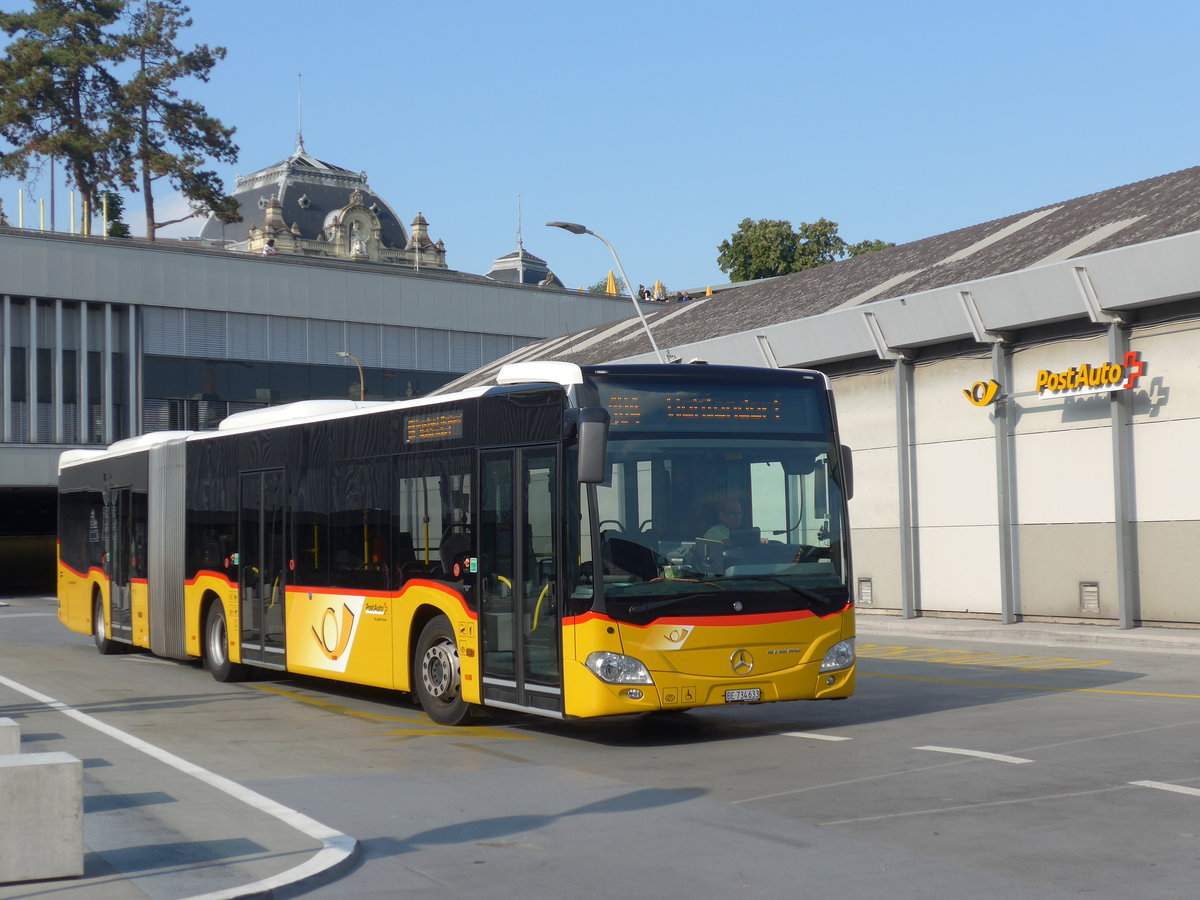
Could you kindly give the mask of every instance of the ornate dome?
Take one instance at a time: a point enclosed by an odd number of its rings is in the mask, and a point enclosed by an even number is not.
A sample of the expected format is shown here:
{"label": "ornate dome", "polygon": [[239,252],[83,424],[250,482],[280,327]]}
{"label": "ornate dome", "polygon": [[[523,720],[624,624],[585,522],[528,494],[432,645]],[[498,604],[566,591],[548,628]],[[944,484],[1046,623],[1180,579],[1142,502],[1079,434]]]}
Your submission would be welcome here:
{"label": "ornate dome", "polygon": [[202,240],[240,244],[247,241],[251,227],[261,223],[272,197],[279,199],[281,216],[293,234],[304,239],[320,239],[333,215],[348,205],[355,190],[361,194],[361,203],[378,217],[381,228],[380,248],[401,250],[408,244],[408,232],[389,205],[369,188],[365,171],[354,172],[317,159],[308,154],[301,141],[292,156],[274,165],[247,176],[238,176],[233,196],[237,199],[243,221],[226,225],[215,217],[209,216],[200,234]]}

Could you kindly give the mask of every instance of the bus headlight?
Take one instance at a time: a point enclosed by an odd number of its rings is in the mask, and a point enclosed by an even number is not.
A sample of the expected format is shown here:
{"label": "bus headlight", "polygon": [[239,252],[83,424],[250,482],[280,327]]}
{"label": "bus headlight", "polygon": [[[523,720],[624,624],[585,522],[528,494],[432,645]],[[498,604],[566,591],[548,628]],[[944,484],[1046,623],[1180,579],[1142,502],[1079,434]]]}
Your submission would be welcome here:
{"label": "bus headlight", "polygon": [[849,638],[838,643],[828,650],[821,663],[820,672],[826,672],[840,670],[850,667],[855,661],[855,638]]}
{"label": "bus headlight", "polygon": [[652,684],[653,682],[645,665],[635,658],[611,652],[598,651],[588,655],[585,664],[596,676],[606,683],[615,684]]}

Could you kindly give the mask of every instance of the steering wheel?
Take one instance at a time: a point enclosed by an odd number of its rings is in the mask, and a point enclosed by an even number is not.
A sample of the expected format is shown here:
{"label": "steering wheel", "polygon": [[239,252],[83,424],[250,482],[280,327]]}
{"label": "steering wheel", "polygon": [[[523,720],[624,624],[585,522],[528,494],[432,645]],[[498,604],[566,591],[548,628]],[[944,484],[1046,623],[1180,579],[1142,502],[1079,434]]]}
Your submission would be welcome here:
{"label": "steering wheel", "polygon": [[823,548],[809,545],[800,547],[796,552],[792,560],[793,564],[804,563],[814,561],[820,558],[820,553]]}

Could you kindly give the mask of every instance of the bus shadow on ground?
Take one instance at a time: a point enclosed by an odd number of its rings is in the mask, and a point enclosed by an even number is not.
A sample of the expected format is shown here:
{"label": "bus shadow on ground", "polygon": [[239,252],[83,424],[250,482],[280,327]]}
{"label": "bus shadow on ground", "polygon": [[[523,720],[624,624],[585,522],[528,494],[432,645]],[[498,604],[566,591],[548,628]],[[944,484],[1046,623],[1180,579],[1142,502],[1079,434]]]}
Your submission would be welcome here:
{"label": "bus shadow on ground", "polygon": [[[1104,667],[1032,668],[860,657],[856,693],[844,701],[805,701],[719,706],[606,718],[557,720],[503,710],[486,709],[470,723],[610,746],[678,746],[798,731],[819,733],[845,727],[1073,692],[1138,694],[1135,682],[1146,674]],[[253,678],[321,696],[342,698],[352,706],[378,704],[419,720],[427,719],[419,704],[407,693],[292,674],[261,672]],[[431,728],[455,729],[428,721]]]}
{"label": "bus shadow on ground", "polygon": [[[1106,668],[1019,669],[1010,667],[860,658],[855,695],[842,701],[803,701],[694,708],[687,711],[615,718],[560,721],[541,719],[510,719],[506,724],[528,731],[612,746],[676,746],[800,731],[818,734],[859,724],[888,721],[1068,693],[1137,695],[1136,682],[1146,674]],[[1180,701],[1200,698],[1180,696]]]}

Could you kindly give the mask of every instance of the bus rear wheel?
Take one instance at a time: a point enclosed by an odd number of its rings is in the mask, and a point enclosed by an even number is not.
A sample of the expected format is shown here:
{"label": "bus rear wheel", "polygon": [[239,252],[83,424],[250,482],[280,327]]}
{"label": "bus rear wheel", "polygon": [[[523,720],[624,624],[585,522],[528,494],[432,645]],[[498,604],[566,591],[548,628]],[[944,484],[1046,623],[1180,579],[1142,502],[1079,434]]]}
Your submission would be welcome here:
{"label": "bus rear wheel", "polygon": [[122,648],[119,644],[106,636],[105,619],[102,598],[98,593],[94,599],[93,616],[93,633],[96,649],[103,655],[111,655],[121,652]]}
{"label": "bus rear wheel", "polygon": [[228,654],[229,640],[228,629],[223,605],[218,601],[214,601],[209,607],[205,622],[204,658],[205,666],[213,677],[220,682],[230,682],[244,680],[248,673],[247,667],[241,664],[232,663]]}
{"label": "bus rear wheel", "polygon": [[436,723],[446,725],[460,725],[472,717],[473,709],[462,697],[459,655],[451,623],[445,616],[439,615],[429,621],[421,631],[413,661],[413,679],[414,692],[427,715]]}

